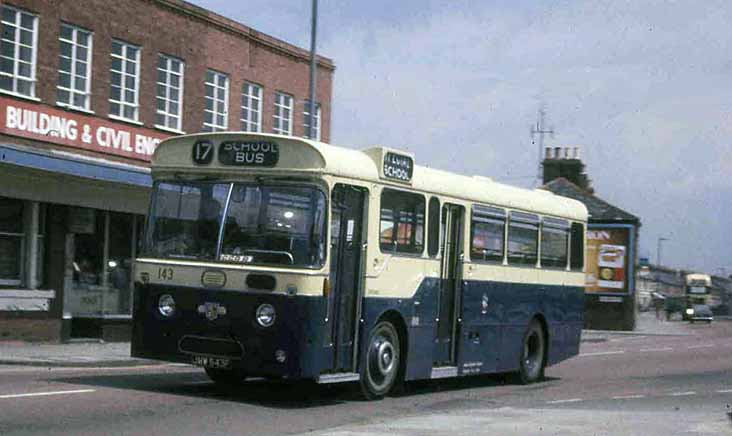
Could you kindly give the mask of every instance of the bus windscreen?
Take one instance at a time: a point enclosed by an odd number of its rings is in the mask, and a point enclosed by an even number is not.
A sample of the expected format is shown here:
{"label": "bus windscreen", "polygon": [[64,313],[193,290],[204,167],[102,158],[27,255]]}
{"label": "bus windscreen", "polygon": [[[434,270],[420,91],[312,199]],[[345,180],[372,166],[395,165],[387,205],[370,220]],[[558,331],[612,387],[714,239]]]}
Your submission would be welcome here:
{"label": "bus windscreen", "polygon": [[[286,185],[282,186],[232,183],[196,182],[159,182],[155,185],[144,254],[151,257],[205,260],[215,260],[232,263],[317,268],[324,264],[325,254],[325,226],[326,206],[324,193],[315,187]],[[225,227],[221,233],[222,221]]]}

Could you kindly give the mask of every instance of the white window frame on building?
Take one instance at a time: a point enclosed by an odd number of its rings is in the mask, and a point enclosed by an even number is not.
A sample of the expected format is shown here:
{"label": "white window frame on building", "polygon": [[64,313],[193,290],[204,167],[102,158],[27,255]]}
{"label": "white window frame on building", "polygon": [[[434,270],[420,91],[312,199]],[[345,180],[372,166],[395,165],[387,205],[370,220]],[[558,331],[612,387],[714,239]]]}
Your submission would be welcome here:
{"label": "white window frame on building", "polygon": [[205,86],[205,101],[204,114],[203,131],[213,132],[227,130],[228,128],[228,107],[229,78],[226,74],[209,69],[206,73]]}
{"label": "white window frame on building", "polygon": [[321,137],[321,107],[320,103],[316,102],[315,106],[316,108],[314,118],[314,131],[315,135],[308,136],[309,132],[310,110],[310,101],[305,99],[303,114],[304,118],[303,122],[304,134],[303,136],[309,139],[320,141]]}
{"label": "white window frame on building", "polygon": [[59,38],[59,71],[57,89],[57,105],[89,111],[91,102],[91,75],[93,40],[92,32],[71,24],[61,23]]}
{"label": "white window frame on building", "polygon": [[[109,118],[138,122],[139,118],[140,61],[141,55],[141,47],[120,40],[114,39],[112,43],[110,74],[110,107]],[[119,97],[115,97],[115,88],[119,88]],[[115,66],[116,61],[119,65]]]}
{"label": "white window frame on building", "polygon": [[275,91],[273,132],[277,134],[288,135],[292,135],[293,123],[293,107],[294,97],[291,95],[280,91],[276,92]]}
{"label": "white window frame on building", "polygon": [[178,133],[182,133],[182,115],[184,84],[184,78],[185,62],[178,58],[160,53],[158,59],[156,93],[156,122],[155,127],[166,130],[170,130]]}
{"label": "white window frame on building", "polygon": [[245,81],[242,88],[242,102],[241,107],[242,111],[241,122],[241,127],[242,131],[255,132],[261,132],[262,110],[262,104],[263,88],[259,85]]}
{"label": "white window frame on building", "polygon": [[[38,38],[38,16],[17,8],[5,4],[0,7],[2,15],[0,22],[2,32],[0,44],[0,91],[20,96],[35,98],[35,93]],[[7,51],[12,51],[12,57],[6,56]]]}

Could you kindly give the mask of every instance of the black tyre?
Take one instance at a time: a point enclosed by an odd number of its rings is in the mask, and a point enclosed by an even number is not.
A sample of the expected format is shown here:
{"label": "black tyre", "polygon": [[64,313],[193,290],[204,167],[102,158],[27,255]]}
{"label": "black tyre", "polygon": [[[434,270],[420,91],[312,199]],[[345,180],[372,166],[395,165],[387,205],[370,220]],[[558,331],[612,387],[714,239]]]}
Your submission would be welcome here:
{"label": "black tyre", "polygon": [[534,318],[529,325],[524,335],[522,346],[521,359],[518,374],[518,381],[523,384],[530,384],[544,379],[546,345],[545,334],[541,324]]}
{"label": "black tyre", "polygon": [[370,335],[367,350],[360,371],[360,383],[363,394],[367,400],[380,399],[390,392],[398,381],[401,359],[399,334],[393,324],[388,321],[381,321],[375,326]]}
{"label": "black tyre", "polygon": [[228,387],[239,386],[243,384],[246,378],[246,374],[242,371],[238,369],[227,369],[209,368],[205,368],[205,371],[208,377],[218,385]]}

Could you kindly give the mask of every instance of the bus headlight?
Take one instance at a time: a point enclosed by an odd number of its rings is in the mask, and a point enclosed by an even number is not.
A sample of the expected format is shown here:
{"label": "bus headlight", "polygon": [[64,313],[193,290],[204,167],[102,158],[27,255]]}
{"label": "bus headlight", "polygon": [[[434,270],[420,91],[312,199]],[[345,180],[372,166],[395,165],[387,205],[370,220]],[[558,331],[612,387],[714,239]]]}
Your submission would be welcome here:
{"label": "bus headlight", "polygon": [[172,316],[175,312],[175,301],[173,297],[168,294],[164,294],[159,298],[158,305],[158,309],[161,314],[166,317]]}
{"label": "bus headlight", "polygon": [[692,315],[694,314],[694,310],[691,308],[687,308],[686,310],[686,314],[688,315]]}
{"label": "bus headlight", "polygon": [[276,314],[275,310],[273,306],[269,304],[261,304],[256,311],[256,319],[259,325],[263,327],[269,327],[273,325],[275,320]]}

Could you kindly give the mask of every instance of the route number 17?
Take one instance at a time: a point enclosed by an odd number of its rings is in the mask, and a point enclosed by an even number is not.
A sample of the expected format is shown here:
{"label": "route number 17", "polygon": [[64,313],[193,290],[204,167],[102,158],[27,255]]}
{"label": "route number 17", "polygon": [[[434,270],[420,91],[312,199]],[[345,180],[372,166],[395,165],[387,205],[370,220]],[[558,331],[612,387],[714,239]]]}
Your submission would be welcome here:
{"label": "route number 17", "polygon": [[194,144],[192,152],[192,159],[196,164],[201,165],[207,165],[211,163],[213,156],[213,144],[209,141],[199,141]]}

